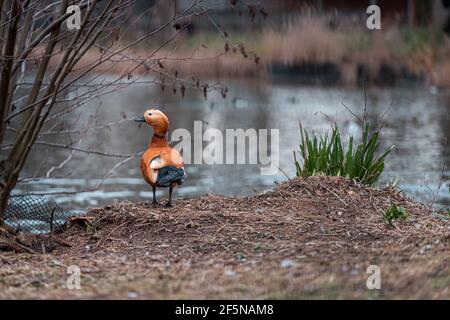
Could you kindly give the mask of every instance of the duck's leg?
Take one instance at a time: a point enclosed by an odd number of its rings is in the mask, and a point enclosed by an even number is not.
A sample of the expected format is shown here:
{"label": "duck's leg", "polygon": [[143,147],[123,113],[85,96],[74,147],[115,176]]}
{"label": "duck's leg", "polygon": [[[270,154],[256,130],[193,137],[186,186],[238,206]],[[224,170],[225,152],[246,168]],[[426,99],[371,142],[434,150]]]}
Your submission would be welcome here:
{"label": "duck's leg", "polygon": [[169,197],[168,201],[165,205],[165,207],[172,207],[171,199],[172,195],[173,188],[171,185],[169,188]]}
{"label": "duck's leg", "polygon": [[156,187],[154,186],[152,186],[153,192],[153,199],[152,204],[157,204],[156,197]]}

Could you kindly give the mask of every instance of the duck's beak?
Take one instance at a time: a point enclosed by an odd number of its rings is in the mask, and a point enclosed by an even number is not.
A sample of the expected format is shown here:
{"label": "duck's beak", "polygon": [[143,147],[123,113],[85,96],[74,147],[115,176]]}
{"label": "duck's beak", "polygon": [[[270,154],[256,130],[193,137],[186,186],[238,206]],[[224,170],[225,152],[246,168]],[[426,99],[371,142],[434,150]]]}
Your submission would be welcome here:
{"label": "duck's beak", "polygon": [[142,116],[143,117],[139,117],[133,120],[136,122],[146,122],[145,118]]}

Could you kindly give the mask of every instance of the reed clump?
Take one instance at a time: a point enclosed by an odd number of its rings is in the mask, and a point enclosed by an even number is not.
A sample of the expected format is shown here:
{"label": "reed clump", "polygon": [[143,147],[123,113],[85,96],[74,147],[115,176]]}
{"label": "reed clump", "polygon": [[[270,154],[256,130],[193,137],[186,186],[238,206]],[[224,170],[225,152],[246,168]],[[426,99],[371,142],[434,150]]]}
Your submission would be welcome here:
{"label": "reed clump", "polygon": [[[310,136],[306,130],[300,125],[301,141],[298,152],[294,151],[294,160],[296,168],[296,175],[299,177],[304,177],[320,175],[333,176],[340,176],[356,180],[367,186],[372,186],[377,183],[384,169],[384,161],[388,154],[393,150],[394,145],[380,154],[380,138],[379,131],[369,131],[369,124],[364,124],[361,141],[357,142],[354,137],[350,134],[348,145],[344,146],[339,129],[336,125],[332,125],[332,132],[330,137],[328,133],[322,136],[315,135]],[[297,159],[297,153],[302,158],[302,164]]]}

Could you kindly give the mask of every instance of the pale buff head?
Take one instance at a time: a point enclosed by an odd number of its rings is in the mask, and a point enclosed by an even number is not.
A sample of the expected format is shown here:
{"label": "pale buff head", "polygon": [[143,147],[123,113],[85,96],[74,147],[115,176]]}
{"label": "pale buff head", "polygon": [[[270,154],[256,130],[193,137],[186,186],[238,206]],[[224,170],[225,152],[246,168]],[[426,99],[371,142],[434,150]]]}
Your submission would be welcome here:
{"label": "pale buff head", "polygon": [[155,134],[160,135],[164,135],[167,133],[169,126],[169,121],[167,117],[162,111],[155,109],[150,109],[145,111],[143,117],[139,118],[134,121],[141,122],[145,122],[153,127]]}

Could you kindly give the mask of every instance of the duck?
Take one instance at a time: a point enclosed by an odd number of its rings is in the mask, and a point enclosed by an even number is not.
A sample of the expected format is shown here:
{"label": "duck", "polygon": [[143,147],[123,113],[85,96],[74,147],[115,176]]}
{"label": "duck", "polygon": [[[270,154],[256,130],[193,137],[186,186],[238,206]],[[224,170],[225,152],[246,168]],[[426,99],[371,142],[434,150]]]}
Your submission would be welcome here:
{"label": "duck", "polygon": [[169,128],[169,119],[163,112],[157,109],[149,109],[144,112],[143,116],[135,119],[136,122],[145,123],[149,125],[153,128],[153,135],[147,149],[142,156],[140,163],[140,169],[144,179],[152,187],[153,193],[153,199],[152,204],[157,204],[156,197],[156,187],[169,188],[169,198],[164,207],[172,207],[172,193],[174,188],[182,184],[185,180],[187,176],[184,166],[184,160],[178,151],[170,146],[167,141],[167,135]]}

